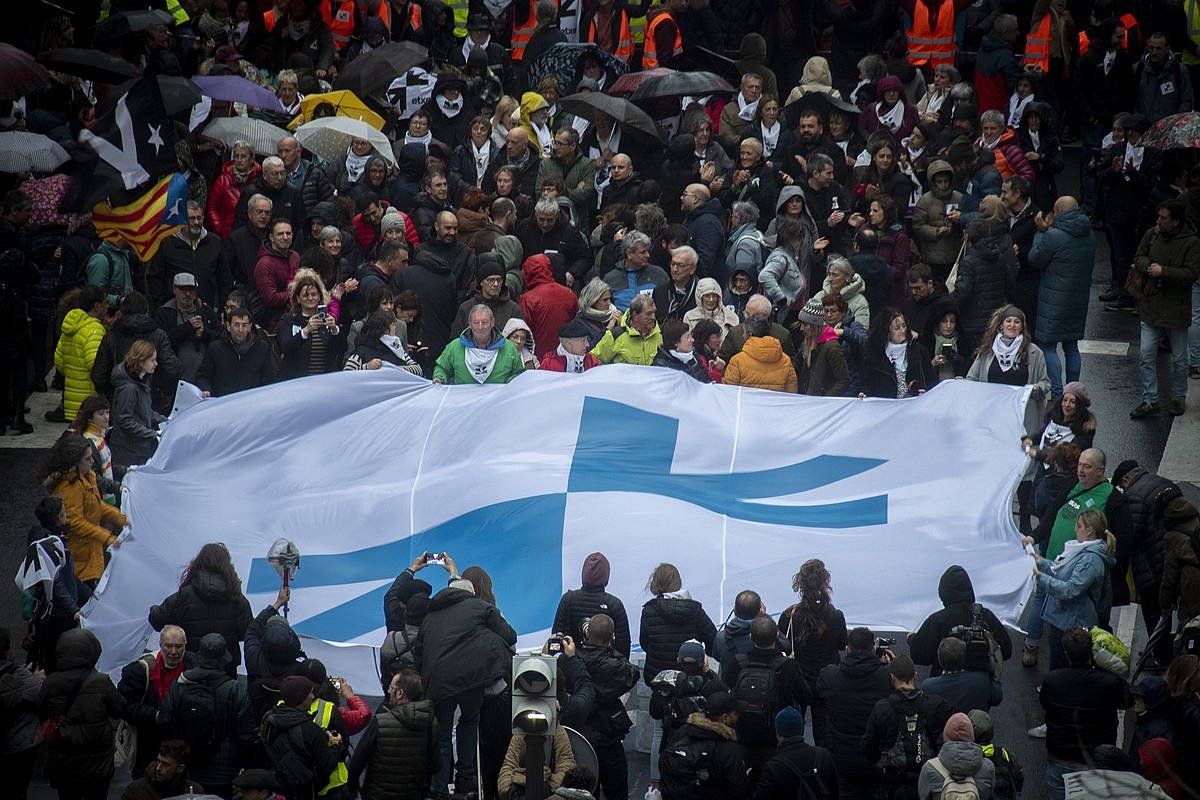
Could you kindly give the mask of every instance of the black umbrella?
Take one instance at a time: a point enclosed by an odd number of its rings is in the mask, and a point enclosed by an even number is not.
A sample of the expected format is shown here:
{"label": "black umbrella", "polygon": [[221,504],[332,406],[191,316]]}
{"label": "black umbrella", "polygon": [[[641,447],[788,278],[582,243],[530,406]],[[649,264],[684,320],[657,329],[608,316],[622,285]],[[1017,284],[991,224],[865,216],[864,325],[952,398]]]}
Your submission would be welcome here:
{"label": "black umbrella", "polygon": [[525,84],[535,88],[545,75],[555,74],[562,91],[575,86],[580,60],[586,54],[593,54],[604,69],[612,76],[621,76],[629,70],[627,65],[593,43],[560,43],[552,46],[529,67]]}
{"label": "black umbrella", "polygon": [[334,85],[334,89],[351,91],[364,100],[369,98],[382,99],[394,79],[413,67],[427,62],[429,58],[428,49],[412,42],[390,42],[355,59],[343,69]]}
{"label": "black umbrella", "polygon": [[[166,113],[171,116],[187,112],[202,99],[202,93],[199,87],[186,78],[171,76],[157,76],[158,81]],[[97,107],[96,116],[101,117],[109,113],[115,108],[116,104],[131,88],[138,78],[124,82],[107,92]]]}
{"label": "black umbrella", "polygon": [[164,10],[139,10],[115,12],[96,25],[94,41],[98,44],[122,38],[158,27],[171,27],[174,23],[174,18]]}
{"label": "black umbrella", "polygon": [[15,100],[40,89],[49,84],[50,78],[45,68],[40,65],[26,52],[10,44],[0,42],[0,100]]}
{"label": "black umbrella", "polygon": [[101,83],[115,84],[138,76],[137,68],[120,58],[98,50],[81,48],[62,48],[49,51],[39,57],[39,62],[48,69]]}
{"label": "black umbrella", "polygon": [[721,77],[710,72],[676,72],[646,81],[637,88],[629,99],[635,101],[682,97],[686,96],[699,97],[720,94],[734,95],[737,90]]}
{"label": "black umbrella", "polygon": [[642,133],[661,141],[662,135],[649,115],[625,98],[611,96],[596,92],[571,95],[559,100],[564,110],[593,122],[596,111],[603,112],[617,121],[623,129]]}

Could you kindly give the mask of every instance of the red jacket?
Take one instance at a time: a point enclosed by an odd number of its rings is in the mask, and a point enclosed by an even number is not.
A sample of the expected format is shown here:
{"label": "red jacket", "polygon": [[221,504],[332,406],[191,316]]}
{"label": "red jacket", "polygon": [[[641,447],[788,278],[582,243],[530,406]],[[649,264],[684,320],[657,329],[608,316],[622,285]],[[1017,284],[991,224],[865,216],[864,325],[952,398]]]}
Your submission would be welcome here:
{"label": "red jacket", "polygon": [[[544,370],[562,372],[566,372],[566,356],[558,354],[556,346],[554,351],[547,353],[542,359],[538,368]],[[584,358],[584,371],[603,365],[592,353],[587,353]]]}
{"label": "red jacket", "polygon": [[348,734],[352,736],[364,730],[372,717],[372,712],[362,699],[355,695],[351,695],[346,701],[346,706],[339,705],[337,711],[345,724]]}
{"label": "red jacket", "polygon": [[575,317],[578,309],[578,301],[572,291],[554,280],[550,258],[542,254],[534,254],[525,259],[522,269],[526,289],[519,302],[523,316],[533,333],[535,345],[534,352],[542,355],[554,352],[559,344],[558,332],[561,327]]}
{"label": "red jacket", "polygon": [[222,166],[221,173],[214,182],[209,192],[205,217],[207,228],[223,240],[228,236],[232,229],[236,210],[243,187],[255,181],[261,173],[261,167],[256,161],[252,166],[248,178],[239,184],[233,174],[231,160]]}
{"label": "red jacket", "polygon": [[260,246],[259,256],[254,269],[254,278],[255,286],[266,310],[267,317],[265,327],[267,331],[273,332],[287,307],[290,297],[288,287],[300,265],[300,255],[294,251],[289,251],[286,258],[275,253],[265,243]]}

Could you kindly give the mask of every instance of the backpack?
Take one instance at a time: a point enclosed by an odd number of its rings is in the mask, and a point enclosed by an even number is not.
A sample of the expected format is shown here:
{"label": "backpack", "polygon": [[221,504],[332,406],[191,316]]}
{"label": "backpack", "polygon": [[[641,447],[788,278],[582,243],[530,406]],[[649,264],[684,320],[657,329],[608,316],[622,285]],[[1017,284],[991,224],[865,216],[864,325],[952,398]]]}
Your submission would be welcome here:
{"label": "backpack", "polygon": [[802,764],[797,766],[788,761],[781,762],[798,778],[795,800],[825,800],[832,796],[828,788],[820,777],[816,762],[816,748],[804,750],[802,757]]}
{"label": "backpack", "polygon": [[664,746],[660,758],[660,768],[663,796],[668,800],[698,797],[702,788],[709,778],[709,768],[711,756],[717,742],[710,739],[692,740],[684,738],[679,740],[669,747]]}
{"label": "backpack", "polygon": [[86,257],[79,259],[73,285],[81,287],[87,285],[87,265],[90,260],[92,255],[101,255],[105,259],[108,271],[104,281],[98,285],[108,293],[110,288],[110,284],[115,274],[116,266],[111,254],[106,251],[98,249]]}
{"label": "backpack", "polygon": [[380,650],[380,663],[381,681],[386,694],[392,677],[405,669],[415,669],[415,655],[413,651],[413,645],[406,626],[398,631],[389,631]]}
{"label": "backpack", "polygon": [[290,728],[284,733],[268,738],[266,742],[266,751],[279,781],[288,790],[298,787],[303,787],[311,783],[315,776],[308,764],[300,724]]}
{"label": "backpack", "polygon": [[201,764],[213,756],[221,739],[218,721],[216,690],[208,684],[190,681],[185,677],[181,677],[178,682],[181,689],[176,705],[173,724],[174,735],[188,744],[191,749],[194,763]]}
{"label": "backpack", "polygon": [[942,789],[933,796],[942,800],[980,800],[980,794],[974,777],[968,776],[953,776],[937,757],[929,761],[943,778]]}
{"label": "backpack", "polygon": [[901,718],[894,744],[881,754],[878,764],[880,769],[894,777],[905,778],[913,778],[918,775],[921,767],[935,755],[937,749],[926,734],[926,716],[918,711],[900,714]]}
{"label": "backpack", "polygon": [[775,677],[782,663],[786,659],[779,653],[767,664],[751,663],[746,655],[734,656],[740,668],[737,679],[732,689],[732,693],[737,701],[740,715],[738,727],[741,731],[747,725],[757,728],[761,726],[767,731],[771,731],[776,705]]}
{"label": "backpack", "polygon": [[984,619],[982,604],[974,603],[971,608],[971,624],[956,626],[950,630],[948,635],[964,641],[966,648],[965,668],[970,671],[986,672],[994,678],[999,676],[1003,662],[1003,655],[999,645],[993,636]]}

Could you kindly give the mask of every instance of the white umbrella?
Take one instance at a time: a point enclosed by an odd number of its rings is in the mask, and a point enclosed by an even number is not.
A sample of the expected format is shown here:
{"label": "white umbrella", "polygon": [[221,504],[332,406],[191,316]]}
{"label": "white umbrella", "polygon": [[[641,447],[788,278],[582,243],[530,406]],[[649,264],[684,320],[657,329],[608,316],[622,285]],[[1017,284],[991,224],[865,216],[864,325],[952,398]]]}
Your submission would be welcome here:
{"label": "white umbrella", "polygon": [[50,173],[70,159],[62,146],[45,135],[21,131],[0,132],[0,172],[17,174],[32,172]]}
{"label": "white umbrella", "polygon": [[335,116],[313,120],[298,127],[294,134],[303,147],[331,163],[337,162],[343,159],[354,137],[368,140],[375,151],[395,168],[396,162],[392,150],[391,143],[383,133],[361,120],[340,116]]}
{"label": "white umbrella", "polygon": [[277,154],[277,145],[280,139],[293,135],[286,130],[262,120],[243,116],[215,118],[203,131],[201,136],[218,141],[230,149],[236,140],[246,140],[259,156],[273,156]]}

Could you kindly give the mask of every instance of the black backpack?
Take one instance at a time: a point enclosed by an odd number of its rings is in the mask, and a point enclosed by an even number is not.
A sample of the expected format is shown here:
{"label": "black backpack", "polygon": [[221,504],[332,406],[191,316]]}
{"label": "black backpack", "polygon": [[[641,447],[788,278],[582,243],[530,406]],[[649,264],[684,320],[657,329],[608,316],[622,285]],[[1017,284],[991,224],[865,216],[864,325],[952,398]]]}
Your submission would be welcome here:
{"label": "black backpack", "polygon": [[416,665],[412,642],[405,626],[398,631],[389,631],[380,650],[380,663],[381,681],[385,694],[388,692],[392,677],[405,669],[415,669]]}
{"label": "black backpack", "polygon": [[307,763],[301,725],[294,725],[285,732],[276,734],[266,740],[266,751],[279,781],[288,790],[303,787],[312,783],[315,775]]}
{"label": "black backpack", "polygon": [[193,764],[202,764],[213,757],[221,740],[217,698],[215,689],[207,684],[189,680],[182,676],[177,684],[182,688],[176,704],[173,722],[174,736],[186,742],[191,749]]}
{"label": "black backpack", "polygon": [[834,796],[829,788],[821,778],[816,763],[817,748],[806,748],[801,755],[801,762],[798,766],[790,761],[781,762],[798,778],[795,800],[829,800]]}
{"label": "black backpack", "polygon": [[692,739],[683,737],[674,742],[670,747],[664,746],[660,758],[661,787],[664,800],[690,800],[700,796],[702,787],[709,780],[709,769],[712,753],[718,743],[711,739]]}
{"label": "black backpack", "polygon": [[779,669],[785,659],[781,654],[774,656],[769,663],[750,662],[746,655],[739,655],[735,657],[740,669],[731,691],[738,703],[739,716],[738,725],[739,731],[765,731],[770,733],[777,704],[775,681]]}
{"label": "black backpack", "polygon": [[895,708],[893,703],[893,708],[899,719],[896,737],[892,745],[882,753],[877,766],[891,779],[908,780],[917,778],[923,764],[937,755],[937,748],[927,735],[927,721],[925,715],[918,710],[905,712]]}

